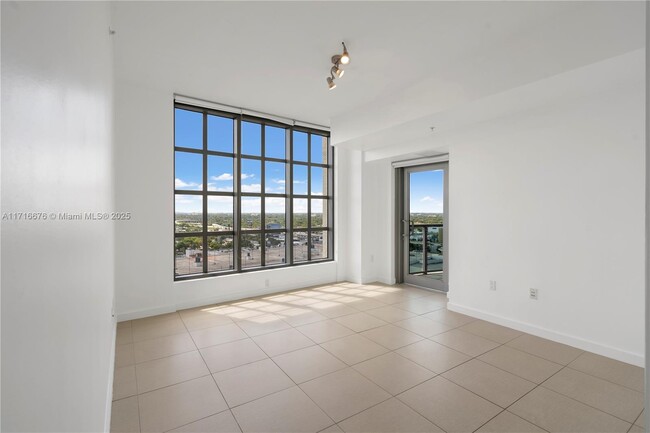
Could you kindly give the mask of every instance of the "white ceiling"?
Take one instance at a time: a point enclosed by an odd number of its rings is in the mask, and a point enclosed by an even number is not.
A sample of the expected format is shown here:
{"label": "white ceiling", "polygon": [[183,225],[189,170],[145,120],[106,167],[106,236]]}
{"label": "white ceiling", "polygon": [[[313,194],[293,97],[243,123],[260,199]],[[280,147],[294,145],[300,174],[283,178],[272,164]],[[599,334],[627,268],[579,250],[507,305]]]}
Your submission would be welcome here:
{"label": "white ceiling", "polygon": [[[145,82],[151,87],[170,86],[178,93],[331,126],[334,142],[365,150],[392,144],[378,139],[376,132],[402,125],[474,100],[575,68],[639,48],[645,43],[643,2],[478,2],[117,2],[114,6],[116,76],[120,81]],[[340,51],[342,39],[347,43],[352,60],[335,91],[328,91],[325,80],[330,68],[330,56]],[[363,140],[374,133],[372,143]]]}

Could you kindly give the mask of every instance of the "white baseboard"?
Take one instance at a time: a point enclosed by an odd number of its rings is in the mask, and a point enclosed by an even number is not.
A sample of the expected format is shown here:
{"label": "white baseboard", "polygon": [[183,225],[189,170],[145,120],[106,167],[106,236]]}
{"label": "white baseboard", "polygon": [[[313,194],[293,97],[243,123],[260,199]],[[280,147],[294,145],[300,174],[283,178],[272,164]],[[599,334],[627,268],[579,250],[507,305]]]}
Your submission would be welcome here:
{"label": "white baseboard", "polygon": [[641,367],[645,367],[645,359],[644,355],[630,352],[595,342],[530,324],[490,313],[477,309],[460,305],[449,301],[447,308],[452,311],[464,314],[534,335],[601,355],[627,363]]}

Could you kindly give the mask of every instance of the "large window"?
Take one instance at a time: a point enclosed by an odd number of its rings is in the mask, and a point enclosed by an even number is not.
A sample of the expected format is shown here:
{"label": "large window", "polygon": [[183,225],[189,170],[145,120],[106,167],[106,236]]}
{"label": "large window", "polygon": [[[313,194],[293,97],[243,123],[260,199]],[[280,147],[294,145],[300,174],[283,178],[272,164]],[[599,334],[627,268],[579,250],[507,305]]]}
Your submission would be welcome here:
{"label": "large window", "polygon": [[331,260],[333,256],[333,150],[329,143],[329,132],[284,124],[265,119],[176,104],[175,109],[175,215],[174,226],[175,280],[295,265]]}

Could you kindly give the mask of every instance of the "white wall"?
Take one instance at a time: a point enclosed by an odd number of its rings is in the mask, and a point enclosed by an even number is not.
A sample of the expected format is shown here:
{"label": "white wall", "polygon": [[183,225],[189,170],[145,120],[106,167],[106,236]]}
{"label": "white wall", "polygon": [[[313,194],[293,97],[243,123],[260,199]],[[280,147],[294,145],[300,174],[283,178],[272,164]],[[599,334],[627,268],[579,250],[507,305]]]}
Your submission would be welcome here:
{"label": "white wall", "polygon": [[[109,423],[112,386],[112,367],[115,325],[111,315],[113,300],[113,224],[105,221],[54,221],[50,218],[46,221],[2,221],[2,432],[105,431]],[[2,162],[1,212],[109,212],[113,210],[112,187],[112,48],[108,30],[110,13],[107,3],[60,3],[2,2]]]}
{"label": "white wall", "polygon": [[[591,96],[544,107],[504,119],[500,134],[488,134],[450,149],[450,195],[451,227],[450,308],[640,365],[643,361],[644,341],[644,117],[643,66],[639,57],[633,79]],[[539,301],[528,299],[528,288],[539,289]],[[488,291],[488,280],[497,280],[497,291]]]}
{"label": "white wall", "polygon": [[[185,308],[336,281],[337,277],[337,262],[331,262],[243,274],[174,282],[173,223],[174,202],[173,143],[173,96],[175,92],[183,93],[183,88],[175,83],[185,80],[191,83],[191,77],[181,72],[161,69],[156,77],[138,75],[137,70],[131,70],[129,63],[120,62],[121,52],[129,52],[130,39],[120,39],[119,30],[116,36],[116,93],[115,100],[116,168],[116,208],[133,213],[132,221],[116,226],[116,308],[119,320],[137,318]],[[211,82],[203,81],[206,95],[213,91]],[[336,227],[345,217],[339,216],[338,200],[334,202],[337,210]],[[340,238],[337,230],[335,242],[336,249]],[[336,169],[337,185],[341,181]],[[337,167],[340,159],[337,154],[335,162]],[[192,72],[186,68],[185,73]]]}

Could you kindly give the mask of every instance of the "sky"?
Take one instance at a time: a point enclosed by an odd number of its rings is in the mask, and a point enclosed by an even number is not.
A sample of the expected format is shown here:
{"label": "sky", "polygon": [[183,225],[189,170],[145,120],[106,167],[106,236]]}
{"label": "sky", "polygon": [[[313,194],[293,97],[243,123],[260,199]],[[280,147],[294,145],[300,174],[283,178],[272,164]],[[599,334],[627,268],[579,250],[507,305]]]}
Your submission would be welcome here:
{"label": "sky", "polygon": [[[175,189],[182,190],[201,191],[203,187],[203,155],[185,152],[175,151]],[[175,145],[189,148],[202,149],[202,114],[185,110],[175,109]],[[209,155],[207,173],[209,191],[233,192],[234,174],[233,158]],[[208,115],[207,128],[208,149],[233,153],[234,123],[232,119]],[[261,193],[261,161],[244,157],[241,161],[241,184],[242,192]],[[265,161],[265,193],[285,194],[286,188],[285,163]],[[262,125],[250,122],[242,122],[242,155],[261,156],[261,145]],[[285,129],[265,125],[265,156],[281,159],[285,159]],[[183,195],[176,195],[176,211],[185,213],[202,211],[201,196]],[[294,165],[293,170],[294,194],[308,194],[308,166]],[[294,132],[294,159],[298,161],[308,161],[308,133]],[[232,197],[212,197],[208,200],[208,213],[233,213]],[[312,195],[323,195],[323,176],[327,177],[326,169],[311,167]],[[242,199],[242,213],[259,213],[261,208],[261,197],[247,197]],[[267,213],[284,213],[285,199],[268,197],[265,204]],[[318,136],[312,136],[312,162],[322,162],[322,141],[317,143]],[[294,205],[295,212],[307,212],[306,200],[295,200]],[[322,211],[322,200],[312,200],[312,206],[315,211]]]}
{"label": "sky", "polygon": [[410,213],[443,213],[443,190],[444,174],[443,170],[434,170],[430,171],[410,172]]}

